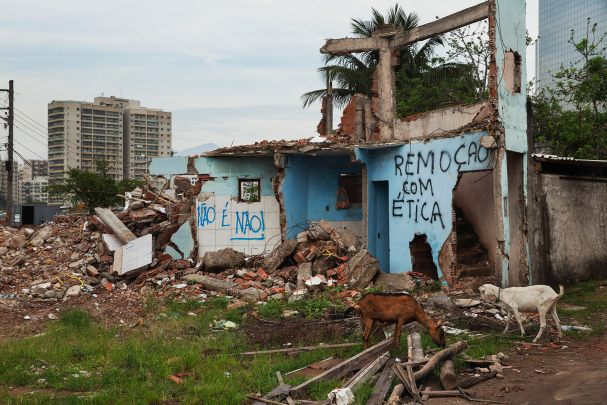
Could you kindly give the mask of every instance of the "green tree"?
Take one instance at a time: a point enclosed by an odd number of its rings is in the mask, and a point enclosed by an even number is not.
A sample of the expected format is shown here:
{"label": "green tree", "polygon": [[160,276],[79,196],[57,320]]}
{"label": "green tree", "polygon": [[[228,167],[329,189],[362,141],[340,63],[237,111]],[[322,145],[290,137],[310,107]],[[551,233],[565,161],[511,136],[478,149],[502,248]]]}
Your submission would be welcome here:
{"label": "green tree", "polygon": [[[335,107],[342,108],[349,103],[352,95],[360,93],[371,97],[372,76],[379,62],[379,51],[369,51],[356,55],[348,54],[337,56],[325,55],[325,66],[318,69],[324,81],[327,77],[338,85],[333,90],[333,99]],[[360,19],[352,19],[351,25],[354,36],[361,38],[371,37],[372,33],[378,26],[389,23],[394,25],[394,27],[409,30],[418,26],[420,17],[414,12],[407,14],[397,3],[385,16],[372,7],[372,19],[368,21]],[[442,37],[433,37],[422,45],[416,44],[404,46],[398,49],[400,61],[400,65],[396,67],[396,72],[402,72],[407,77],[414,77],[426,67],[434,54],[436,47],[443,44]],[[301,96],[303,106],[307,107],[324,97],[327,93],[327,88],[307,92]]]}
{"label": "green tree", "polygon": [[96,207],[114,207],[123,203],[123,199],[117,196],[117,194],[122,194],[144,184],[141,180],[125,178],[119,181],[111,177],[108,173],[112,168],[107,161],[101,160],[95,160],[97,172],[90,172],[75,168],[71,168],[64,172],[65,176],[55,183],[50,184],[42,190],[49,194],[49,198],[59,198],[70,202],[71,206],[76,206],[82,203],[88,210],[91,215]]}
{"label": "green tree", "polygon": [[532,126],[533,139],[537,141],[549,141],[553,152],[559,155],[583,159],[607,159],[607,61],[603,55],[606,48],[600,46],[607,35],[606,33],[597,38],[596,31],[597,24],[592,25],[588,18],[586,37],[576,43],[573,29],[569,41],[581,58],[566,68],[562,66],[553,76],[555,82],[552,87],[545,86],[535,95],[530,95],[534,118]]}

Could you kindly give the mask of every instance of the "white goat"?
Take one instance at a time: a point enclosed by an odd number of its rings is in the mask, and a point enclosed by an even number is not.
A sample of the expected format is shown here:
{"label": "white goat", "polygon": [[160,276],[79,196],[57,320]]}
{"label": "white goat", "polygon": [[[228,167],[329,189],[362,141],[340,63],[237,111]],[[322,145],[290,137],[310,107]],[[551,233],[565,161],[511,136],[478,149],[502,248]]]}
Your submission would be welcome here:
{"label": "white goat", "polygon": [[508,311],[504,333],[508,331],[511,318],[513,313],[521,329],[521,336],[525,335],[519,311],[539,313],[540,317],[540,330],[533,342],[535,342],[541,337],[546,325],[546,315],[549,311],[557,326],[559,340],[562,335],[562,333],[559,319],[556,312],[556,306],[558,301],[564,292],[564,287],[560,284],[560,294],[557,295],[551,287],[543,285],[539,285],[524,287],[514,287],[502,289],[490,284],[485,284],[479,288],[482,301],[491,296],[498,297],[499,302],[503,303]]}

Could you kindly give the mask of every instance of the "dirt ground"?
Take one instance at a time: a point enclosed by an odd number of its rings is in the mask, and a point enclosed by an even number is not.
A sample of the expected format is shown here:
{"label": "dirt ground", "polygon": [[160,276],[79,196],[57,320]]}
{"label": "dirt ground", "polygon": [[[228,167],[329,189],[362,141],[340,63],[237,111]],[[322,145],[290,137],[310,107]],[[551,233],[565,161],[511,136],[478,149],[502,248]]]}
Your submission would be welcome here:
{"label": "dirt ground", "polygon": [[[504,370],[504,379],[493,379],[469,388],[475,393],[475,398],[481,398],[515,405],[550,404],[574,405],[607,404],[607,338],[603,336],[593,340],[577,340],[565,337],[559,344],[562,348],[543,350],[539,347],[525,348],[521,345],[517,345],[508,352],[509,359],[504,361],[511,369]],[[426,402],[431,405],[471,404],[463,398],[433,398]],[[434,390],[443,390],[437,381],[428,385]]]}
{"label": "dirt ground", "polygon": [[[89,295],[70,298],[64,302],[52,303],[20,302],[9,299],[0,299],[0,339],[12,335],[35,335],[39,333],[43,333],[46,328],[45,324],[49,319],[49,314],[59,316],[59,311],[71,308],[77,308],[90,313],[95,321],[99,321],[112,326],[122,323],[130,324],[144,316],[142,297],[130,290],[115,290],[111,292],[101,290],[93,297]],[[27,315],[30,319],[26,320]]]}

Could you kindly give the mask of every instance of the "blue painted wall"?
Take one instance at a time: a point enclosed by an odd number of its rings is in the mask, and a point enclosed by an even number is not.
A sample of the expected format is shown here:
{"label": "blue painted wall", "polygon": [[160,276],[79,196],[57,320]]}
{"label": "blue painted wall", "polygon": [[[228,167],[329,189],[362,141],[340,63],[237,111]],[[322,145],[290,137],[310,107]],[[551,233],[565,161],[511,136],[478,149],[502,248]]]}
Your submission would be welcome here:
{"label": "blue painted wall", "polygon": [[187,173],[187,167],[188,157],[172,157],[168,158],[155,158],[151,160],[149,171],[150,169],[150,174],[155,176],[162,175],[169,179],[172,174],[180,175]]}
{"label": "blue painted wall", "polygon": [[[337,193],[341,174],[362,173],[362,166],[351,162],[349,156],[340,156],[322,157],[302,155],[286,155],[284,164],[285,168],[285,177],[282,186],[287,224],[287,229],[306,221],[358,221],[362,221],[362,208],[336,209]],[[286,237],[294,239],[301,228],[290,229]]]}
{"label": "blue painted wall", "polygon": [[194,159],[194,165],[199,173],[208,174],[216,179],[212,182],[208,182],[203,185],[202,191],[214,192],[219,196],[238,197],[238,179],[250,178],[253,179],[260,179],[261,191],[261,196],[273,196],[272,179],[277,173],[274,163],[273,157],[202,157]]}
{"label": "blue painted wall", "polygon": [[378,205],[375,187],[369,186],[369,248],[371,253],[377,255],[379,248],[371,236],[383,231],[372,223],[371,214],[379,210],[388,210],[389,221],[390,271],[394,273],[411,271],[412,267],[409,244],[417,233],[427,235],[427,242],[431,245],[434,261],[438,266],[438,255],[452,229],[452,192],[457,180],[459,171],[487,170],[493,166],[489,163],[489,152],[480,146],[479,141],[482,136],[486,136],[486,131],[447,139],[436,140],[426,144],[420,142],[407,145],[378,149],[357,149],[356,156],[367,165],[368,180],[370,185],[377,181],[388,181],[388,207]]}
{"label": "blue painted wall", "polygon": [[373,233],[369,233],[369,241],[373,240],[373,251],[379,262],[380,269],[386,272],[390,273],[390,216],[389,212],[390,208],[389,181],[373,181],[370,186],[373,190],[375,196],[374,203],[374,209],[369,211],[369,217],[373,222]]}

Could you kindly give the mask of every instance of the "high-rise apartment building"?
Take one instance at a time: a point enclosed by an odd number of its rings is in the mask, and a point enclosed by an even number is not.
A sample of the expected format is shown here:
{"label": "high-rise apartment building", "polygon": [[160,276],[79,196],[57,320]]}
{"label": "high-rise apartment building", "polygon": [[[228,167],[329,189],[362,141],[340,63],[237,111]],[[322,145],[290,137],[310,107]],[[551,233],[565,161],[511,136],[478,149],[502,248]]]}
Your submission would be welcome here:
{"label": "high-rise apartment building", "polygon": [[123,162],[122,158],[123,132],[123,108],[80,101],[52,101],[48,107],[48,168],[50,180],[63,177],[63,172],[71,168],[79,168],[91,171],[95,170],[94,159],[109,161],[113,169],[108,174],[117,179],[122,178]]}
{"label": "high-rise apartment building", "polygon": [[18,181],[16,198],[17,204],[24,205],[32,203],[48,203],[48,194],[43,192],[44,187],[48,186],[48,181],[47,177],[37,176],[33,179],[23,179]]}
{"label": "high-rise apartment building", "polygon": [[48,176],[48,160],[25,160],[23,167],[23,180],[32,180],[37,177],[42,176]]}
{"label": "high-rise apartment building", "polygon": [[124,177],[139,177],[143,174],[149,172],[148,166],[152,158],[161,157],[170,157],[172,148],[172,113],[157,109],[142,107],[140,101],[117,98],[113,97],[96,97],[94,102],[104,105],[121,105],[124,110],[124,124],[123,173]]}
{"label": "high-rise apartment building", "polygon": [[[592,25],[597,22],[597,40],[607,31],[607,2],[603,0],[539,0],[539,39],[536,46],[536,78],[539,82],[537,88],[551,87],[553,83],[552,75],[560,70],[561,65],[569,69],[571,63],[581,59],[581,55],[575,51],[573,45],[568,42],[571,36],[571,29],[575,31],[574,39],[576,43],[586,36],[588,17]],[[584,65],[579,64],[580,68]]]}
{"label": "high-rise apartment building", "polygon": [[171,113],[158,109],[141,107],[140,101],[113,97],[95,97],[94,102],[64,101],[53,101],[48,106],[49,128],[49,176],[50,180],[63,176],[62,172],[72,167],[95,171],[94,160],[107,160],[113,168],[109,175],[118,179],[125,177],[139,177],[148,171],[148,163],[152,158],[171,156],[172,144],[172,126]]}
{"label": "high-rise apartment building", "polygon": [[[19,186],[19,182],[22,178],[23,172],[23,168],[15,159],[13,162],[13,203],[18,203]],[[0,160],[0,194],[3,198],[7,198],[8,182],[8,171],[6,170],[8,166],[8,161],[4,160]]]}

